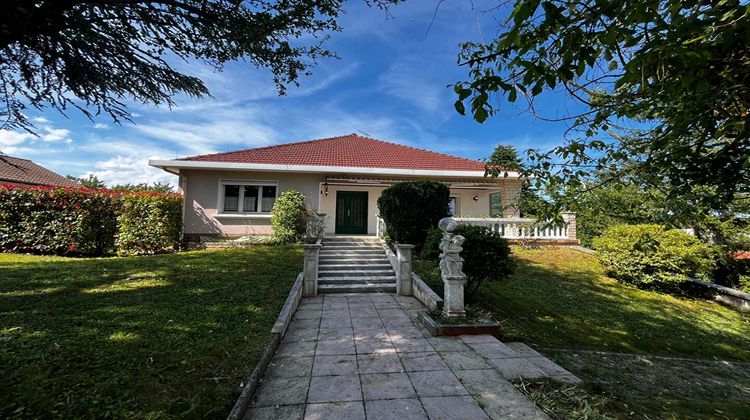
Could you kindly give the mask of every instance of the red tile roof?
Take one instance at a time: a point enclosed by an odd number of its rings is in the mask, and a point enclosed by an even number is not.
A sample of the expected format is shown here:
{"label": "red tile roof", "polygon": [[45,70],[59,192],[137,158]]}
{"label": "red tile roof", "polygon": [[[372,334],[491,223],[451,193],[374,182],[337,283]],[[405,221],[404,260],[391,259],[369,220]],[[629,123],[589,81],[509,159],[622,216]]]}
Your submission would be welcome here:
{"label": "red tile roof", "polygon": [[481,162],[405,146],[353,134],[349,135],[242,150],[183,158],[178,160],[259,164],[269,164],[318,166],[384,168],[423,170],[473,171],[484,171],[484,164]]}
{"label": "red tile roof", "polygon": [[51,171],[29,160],[3,155],[0,158],[0,184],[6,183],[28,185],[42,185],[72,187],[80,186],[78,183]]}

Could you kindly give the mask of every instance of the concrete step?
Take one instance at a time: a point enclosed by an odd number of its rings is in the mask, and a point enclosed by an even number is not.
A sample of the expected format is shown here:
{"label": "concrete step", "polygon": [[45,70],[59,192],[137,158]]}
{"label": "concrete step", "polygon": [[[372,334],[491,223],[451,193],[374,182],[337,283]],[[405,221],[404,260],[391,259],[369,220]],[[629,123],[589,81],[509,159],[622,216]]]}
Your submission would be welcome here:
{"label": "concrete step", "polygon": [[395,277],[391,277],[373,278],[368,277],[367,276],[368,280],[352,280],[351,278],[331,277],[324,278],[318,278],[318,285],[327,284],[335,284],[339,285],[356,284],[396,284]]}
{"label": "concrete step", "polygon": [[354,263],[338,264],[333,264],[320,262],[319,267],[319,271],[348,271],[352,270],[356,271],[369,270],[385,270],[392,271],[392,266],[388,263],[373,264],[371,263],[362,263],[358,264]]}
{"label": "concrete step", "polygon": [[371,251],[369,250],[321,250],[319,255],[324,257],[333,256],[343,257],[372,256],[385,256],[385,254],[381,249],[380,251],[376,250]]}
{"label": "concrete step", "polygon": [[396,275],[392,269],[388,269],[386,270],[330,270],[319,270],[319,278],[330,277],[340,277],[349,278],[361,276],[368,277],[392,277]]}
{"label": "concrete step", "polygon": [[320,266],[341,265],[354,265],[358,266],[370,264],[381,265],[391,265],[388,259],[384,257],[367,258],[355,257],[352,258],[319,258],[319,262]]}
{"label": "concrete step", "polygon": [[320,251],[329,250],[341,251],[354,250],[362,250],[377,251],[384,252],[383,248],[377,245],[373,246],[355,245],[327,245],[323,244]]}
{"label": "concrete step", "polygon": [[382,241],[333,241],[323,240],[321,243],[324,245],[348,245],[377,246],[382,246]]}
{"label": "concrete step", "polygon": [[332,285],[323,284],[318,286],[318,292],[323,294],[342,293],[396,293],[396,285],[366,284]]}
{"label": "concrete step", "polygon": [[392,271],[390,274],[380,275],[371,275],[362,273],[358,273],[354,274],[341,276],[337,275],[319,275],[319,279],[326,279],[333,278],[345,280],[358,281],[365,280],[363,281],[372,280],[381,280],[388,279],[396,282],[396,276]]}

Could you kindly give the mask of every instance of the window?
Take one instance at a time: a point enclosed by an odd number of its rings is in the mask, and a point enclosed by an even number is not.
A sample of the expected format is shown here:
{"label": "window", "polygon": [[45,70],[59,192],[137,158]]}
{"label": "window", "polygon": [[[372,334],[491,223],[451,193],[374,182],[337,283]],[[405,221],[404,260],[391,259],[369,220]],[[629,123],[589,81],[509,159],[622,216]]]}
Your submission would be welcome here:
{"label": "window", "polygon": [[231,182],[221,183],[223,201],[222,208],[224,213],[267,213],[271,211],[275,202],[277,190],[277,186],[272,184]]}
{"label": "window", "polygon": [[449,211],[449,216],[458,216],[458,202],[457,197],[449,197],[448,207]]}
{"label": "window", "polygon": [[502,201],[501,197],[501,193],[491,193],[489,196],[489,203],[490,207],[489,212],[490,212],[490,217],[502,218],[503,214]]}

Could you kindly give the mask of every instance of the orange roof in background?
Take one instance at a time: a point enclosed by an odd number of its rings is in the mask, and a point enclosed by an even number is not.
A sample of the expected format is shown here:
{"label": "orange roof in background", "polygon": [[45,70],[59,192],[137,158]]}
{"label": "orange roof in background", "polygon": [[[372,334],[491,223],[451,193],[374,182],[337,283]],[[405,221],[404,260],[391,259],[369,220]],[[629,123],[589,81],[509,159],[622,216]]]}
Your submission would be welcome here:
{"label": "orange roof in background", "polygon": [[216,162],[230,162],[235,163],[346,167],[385,168],[427,170],[466,171],[484,171],[484,164],[481,162],[401,145],[352,134],[349,135],[242,150],[182,158],[177,160]]}
{"label": "orange roof in background", "polygon": [[5,183],[14,183],[28,185],[42,185],[70,187],[80,186],[77,182],[53,172],[27,159],[25,159],[3,155],[0,159],[0,184]]}
{"label": "orange roof in background", "polygon": [[735,259],[740,260],[750,259],[750,251],[738,251],[734,253],[733,256]]}

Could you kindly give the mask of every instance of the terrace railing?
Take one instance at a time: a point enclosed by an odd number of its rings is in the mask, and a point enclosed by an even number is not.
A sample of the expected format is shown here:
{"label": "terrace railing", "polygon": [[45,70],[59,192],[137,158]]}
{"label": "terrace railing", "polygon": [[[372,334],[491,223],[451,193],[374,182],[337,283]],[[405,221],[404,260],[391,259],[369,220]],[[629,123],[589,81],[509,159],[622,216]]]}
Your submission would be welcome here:
{"label": "terrace railing", "polygon": [[566,212],[563,216],[563,225],[550,225],[543,223],[538,223],[536,219],[526,218],[453,218],[459,224],[483,226],[493,231],[498,233],[504,238],[512,240],[559,241],[563,241],[576,240],[576,229],[575,214]]}
{"label": "terrace railing", "polygon": [[[483,226],[495,232],[497,232],[504,238],[512,240],[525,240],[559,242],[564,241],[576,241],[576,219],[574,213],[563,213],[563,225],[548,225],[544,223],[537,223],[537,219],[527,218],[468,218],[454,217],[453,219],[459,224]],[[385,224],[382,218],[378,215],[376,218],[377,222],[376,231],[377,236],[382,238],[385,234]]]}

